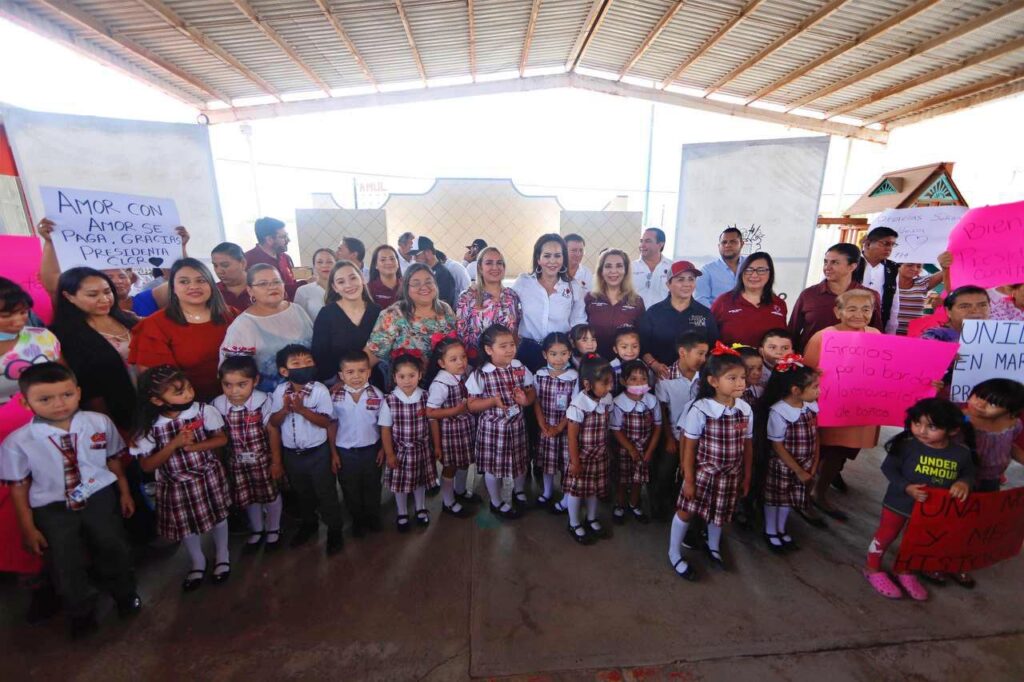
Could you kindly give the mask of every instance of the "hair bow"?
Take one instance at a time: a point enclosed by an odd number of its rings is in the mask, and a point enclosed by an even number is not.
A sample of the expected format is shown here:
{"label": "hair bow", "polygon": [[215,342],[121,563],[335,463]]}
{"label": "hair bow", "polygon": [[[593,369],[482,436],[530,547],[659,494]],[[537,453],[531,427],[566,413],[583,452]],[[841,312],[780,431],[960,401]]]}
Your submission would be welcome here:
{"label": "hair bow", "polygon": [[432,351],[442,342],[447,339],[458,339],[457,334],[453,331],[446,334],[438,332],[433,333],[430,338],[431,348]]}
{"label": "hair bow", "polygon": [[776,362],[775,371],[780,372],[786,372],[798,367],[805,367],[804,358],[798,354],[792,353],[784,356]]}
{"label": "hair bow", "polygon": [[390,355],[392,360],[404,355],[410,355],[422,361],[423,359],[423,354],[419,349],[413,348],[406,348],[401,348],[393,349]]}
{"label": "hair bow", "polygon": [[714,348],[711,351],[711,355],[715,356],[730,355],[739,357],[740,356],[739,352],[721,343],[721,341],[716,341]]}

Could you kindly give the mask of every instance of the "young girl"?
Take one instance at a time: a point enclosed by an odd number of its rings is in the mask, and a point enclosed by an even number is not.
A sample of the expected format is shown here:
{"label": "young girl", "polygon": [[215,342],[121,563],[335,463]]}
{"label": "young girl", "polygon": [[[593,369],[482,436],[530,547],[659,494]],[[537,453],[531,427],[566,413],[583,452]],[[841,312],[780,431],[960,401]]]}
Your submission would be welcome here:
{"label": "young girl", "polygon": [[[471,374],[465,385],[469,394],[469,411],[479,415],[476,440],[478,469],[483,472],[493,514],[502,518],[511,519],[520,518],[522,507],[526,504],[525,483],[527,464],[527,444],[523,409],[533,404],[535,397],[534,378],[531,372],[516,359],[516,341],[512,332],[505,326],[496,324],[487,328],[480,337],[480,351],[485,363]],[[501,479],[513,479],[513,503],[501,501]]]}
{"label": "young girl", "polygon": [[[640,357],[640,339],[638,329],[629,325],[623,325],[617,329],[613,347],[616,356],[610,362],[614,374],[612,395],[618,395],[623,389],[621,377],[623,365]],[[649,383],[653,384],[655,377],[654,373],[649,370]]]}
{"label": "young girl", "polygon": [[650,391],[651,386],[648,367],[641,360],[633,359],[623,365],[621,375],[624,391],[614,399],[610,428],[619,445],[617,450],[618,476],[616,495],[616,505],[613,510],[613,521],[619,525],[625,521],[626,492],[628,488],[630,509],[633,519],[645,525],[649,520],[640,505],[641,487],[649,481],[649,464],[660,437],[662,418],[658,401]]}
{"label": "young girl", "polygon": [[561,473],[564,477],[569,457],[566,431],[568,423],[565,414],[570,402],[577,391],[578,372],[570,366],[571,352],[571,343],[566,333],[552,332],[546,336],[542,344],[542,352],[547,365],[539,370],[535,377],[537,399],[534,403],[534,409],[539,428],[538,452],[537,457],[543,476],[543,491],[537,500],[538,505],[549,508],[554,513],[562,513],[566,510],[564,499],[553,504],[555,473]]}
{"label": "young girl", "polygon": [[1024,465],[1024,451],[1014,443],[1023,428],[1020,419],[1024,406],[1024,384],[1010,379],[998,378],[984,381],[976,385],[970,393],[965,413],[974,429],[979,463],[975,488],[976,492],[994,492],[999,490],[1001,477],[1008,467],[1012,458]]}
{"label": "young girl", "polygon": [[273,551],[279,547],[282,500],[275,481],[283,475],[282,463],[273,459],[266,427],[272,413],[270,396],[254,388],[260,377],[255,362],[250,356],[230,356],[221,364],[218,373],[224,393],[213,400],[212,405],[225,420],[229,442],[229,468],[232,501],[235,506],[246,510],[250,526],[250,535],[242,551],[248,553],[254,552],[265,542],[266,550]]}
{"label": "young girl", "polygon": [[423,373],[423,366],[419,358],[403,351],[391,363],[392,377],[395,387],[380,407],[378,418],[386,461],[384,484],[394,493],[397,510],[396,525],[399,532],[405,533],[410,529],[407,494],[412,493],[414,498],[416,523],[422,526],[429,526],[431,516],[426,508],[426,488],[436,485],[436,470],[428,439],[430,431],[426,415],[427,395],[419,386]]}
{"label": "young girl", "polygon": [[802,357],[790,354],[777,363],[765,391],[763,406],[757,409],[758,430],[767,442],[771,452],[766,452],[766,463],[760,467],[755,462],[755,478],[758,470],[764,470],[763,497],[764,501],[765,537],[771,550],[797,549],[795,542],[786,531],[786,523],[791,509],[805,510],[808,500],[808,486],[813,479],[818,464],[819,452],[817,429],[818,398],[820,383],[817,371],[803,364]]}
{"label": "young girl", "polygon": [[717,342],[702,372],[699,393],[685,416],[680,467],[685,478],[677,503],[678,510],[672,522],[668,560],[678,575],[689,580],[694,580],[694,571],[681,556],[681,546],[692,518],[696,515],[707,521],[707,540],[705,548],[714,567],[725,568],[721,547],[722,526],[732,518],[738,496],[748,494],[751,480],[753,420],[751,407],[740,398],[745,388],[745,368],[737,352]]}
{"label": "young girl", "polygon": [[228,444],[228,436],[223,432],[224,422],[216,409],[195,401],[195,391],[182,371],[169,365],[160,365],[144,371],[138,380],[138,403],[135,415],[137,422],[132,434],[131,454],[139,459],[143,472],[157,472],[156,493],[157,531],[166,539],[183,542],[191,558],[191,567],[182,584],[184,592],[200,588],[206,573],[207,562],[201,547],[201,535],[213,530],[216,555],[212,581],[216,584],[224,583],[230,576],[227,517],[230,503],[226,474],[215,450]]}
{"label": "young girl", "polygon": [[766,382],[762,384],[762,378],[765,372],[764,360],[758,350],[749,346],[734,343],[733,349],[739,353],[745,368],[745,375],[746,387],[742,397],[753,409],[764,393]]}
{"label": "young girl", "polygon": [[596,353],[597,345],[597,338],[589,324],[583,323],[574,326],[570,329],[569,336],[573,345],[573,365],[578,369],[580,365],[581,359],[590,354]]}
{"label": "young girl", "polygon": [[[973,442],[973,429],[964,421],[962,413],[953,403],[941,398],[929,398],[918,401],[907,410],[904,430],[885,444],[886,456],[881,469],[890,483],[883,499],[881,520],[868,550],[864,575],[876,592],[890,599],[902,597],[901,586],[913,600],[926,600],[928,594],[915,576],[908,572],[896,573],[899,586],[880,567],[886,551],[899,535],[911,515],[915,501],[924,502],[929,497],[925,487],[948,489],[952,498],[962,501],[968,497],[975,469],[970,446]],[[968,446],[957,444],[954,440],[961,431]]]}
{"label": "young girl", "polygon": [[475,418],[468,410],[468,393],[465,386],[465,377],[468,361],[466,348],[457,337],[444,337],[434,347],[432,360],[436,374],[429,387],[426,415],[430,420],[430,426],[436,459],[442,463],[442,512],[458,517],[467,517],[470,513],[463,503],[467,501],[466,488],[468,469],[474,460],[475,432]]}
{"label": "young girl", "polygon": [[[608,470],[608,428],[612,404],[611,389],[613,373],[609,363],[593,353],[583,357],[579,371],[579,391],[572,400],[567,410],[568,428],[569,466],[563,482],[569,517],[568,532],[579,544],[590,544],[598,537],[606,537],[607,533],[597,518],[598,497],[604,496]],[[581,522],[581,507],[586,499],[586,526]]]}

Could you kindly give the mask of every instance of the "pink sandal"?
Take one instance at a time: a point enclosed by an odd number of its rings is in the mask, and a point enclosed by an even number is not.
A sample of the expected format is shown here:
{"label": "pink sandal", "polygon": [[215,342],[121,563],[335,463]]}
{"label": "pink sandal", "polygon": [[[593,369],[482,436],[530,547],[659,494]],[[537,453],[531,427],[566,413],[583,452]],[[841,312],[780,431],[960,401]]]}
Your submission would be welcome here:
{"label": "pink sandal", "polygon": [[920,601],[924,601],[928,599],[928,592],[919,581],[915,575],[908,573],[903,573],[896,576],[900,585],[913,600]]}
{"label": "pink sandal", "polygon": [[864,576],[877,593],[889,599],[898,599],[902,598],[902,593],[898,586],[894,583],[887,573],[883,571],[879,571],[872,573],[864,570]]}

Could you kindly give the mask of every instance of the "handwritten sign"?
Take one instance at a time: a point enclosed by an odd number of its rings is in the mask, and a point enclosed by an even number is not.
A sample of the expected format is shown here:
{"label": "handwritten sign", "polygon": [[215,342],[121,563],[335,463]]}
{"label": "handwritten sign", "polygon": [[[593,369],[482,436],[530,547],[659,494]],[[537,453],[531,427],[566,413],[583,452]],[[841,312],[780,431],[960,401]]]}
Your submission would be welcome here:
{"label": "handwritten sign", "polygon": [[946,490],[929,488],[927,501],[916,504],[910,521],[903,535],[899,553],[894,567],[896,571],[940,572],[957,573],[974,571],[1016,556],[1024,544],[1024,487],[993,493],[970,494],[963,502],[951,498]]}
{"label": "handwritten sign", "polygon": [[60,266],[64,270],[77,266],[88,266],[100,269],[168,266],[181,255],[180,239],[173,230],[180,222],[175,204],[169,199],[63,188],[41,187],[46,217],[55,222],[53,241]]}
{"label": "handwritten sign", "polygon": [[931,382],[941,378],[956,353],[956,344],[879,334],[828,331],[824,333],[819,368],[822,372],[819,420],[821,426],[878,425],[903,425],[907,408],[920,399],[935,396],[936,390]]}
{"label": "handwritten sign", "polygon": [[889,258],[898,263],[937,263],[937,256],[946,250],[950,233],[967,211],[967,207],[959,206],[941,206],[898,209],[888,209],[879,214],[871,223],[870,228],[881,226],[890,227],[898,233],[898,243]]}
{"label": "handwritten sign", "polygon": [[948,249],[953,253],[953,262],[950,271],[951,281],[954,288],[969,284],[987,288],[1024,282],[1024,202],[973,208],[965,214],[950,235]]}
{"label": "handwritten sign", "polygon": [[975,385],[988,379],[1004,377],[1020,379],[1024,378],[1024,321],[965,320],[961,333],[959,356],[954,367],[950,398],[953,402],[966,402]]}
{"label": "handwritten sign", "polygon": [[18,284],[33,298],[33,310],[47,325],[52,322],[53,310],[51,296],[47,293],[39,279],[41,256],[41,246],[38,238],[29,236],[0,235],[0,251],[3,255],[4,264],[3,275]]}

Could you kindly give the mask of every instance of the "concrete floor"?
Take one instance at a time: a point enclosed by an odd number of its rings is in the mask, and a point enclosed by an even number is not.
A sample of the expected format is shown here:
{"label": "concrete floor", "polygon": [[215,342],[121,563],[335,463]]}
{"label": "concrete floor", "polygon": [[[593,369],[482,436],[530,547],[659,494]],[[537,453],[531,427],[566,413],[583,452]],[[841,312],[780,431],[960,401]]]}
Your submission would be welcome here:
{"label": "concrete floor", "polygon": [[[862,455],[845,473],[852,490],[834,499],[852,515],[851,522],[816,531],[796,519],[791,527],[804,549],[782,558],[768,552],[759,534],[728,528],[725,550],[732,570],[712,573],[702,555],[692,557],[700,578],[696,584],[676,579],[666,559],[667,524],[627,525],[595,547],[579,547],[567,536],[564,520],[537,511],[520,521],[503,524],[484,511],[469,521],[442,516],[438,497],[430,501],[435,521],[429,529],[401,537],[390,528],[365,540],[349,539],[343,554],[327,560],[320,544],[266,556],[235,556],[232,581],[184,596],[178,585],[188,562],[183,551],[139,568],[145,612],[123,624],[111,613],[103,614],[100,631],[84,642],[65,640],[60,619],[33,628],[20,622],[25,597],[8,582],[0,590],[0,657],[4,680],[240,679],[451,680],[506,677],[517,680],[906,680],[964,679],[993,680],[1024,680],[1024,593],[1020,591],[1021,562],[1019,558],[978,573],[978,589],[935,588],[928,603],[889,602],[875,595],[858,573],[877,520],[884,486],[877,450]],[[1014,485],[1024,485],[1024,470],[1016,466],[1010,475]]]}

